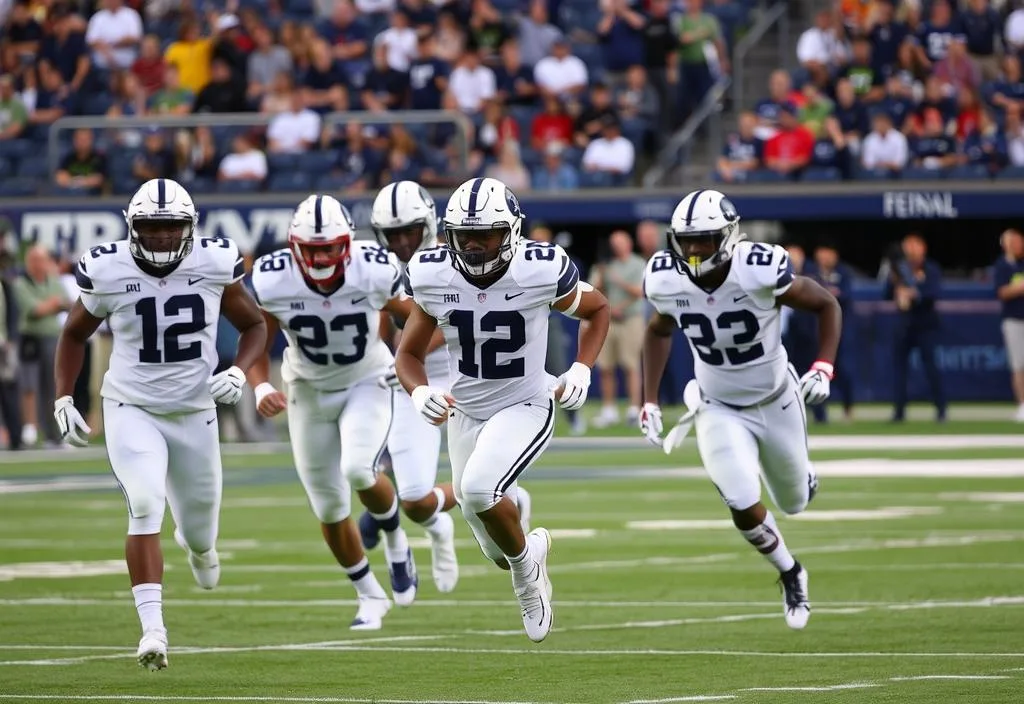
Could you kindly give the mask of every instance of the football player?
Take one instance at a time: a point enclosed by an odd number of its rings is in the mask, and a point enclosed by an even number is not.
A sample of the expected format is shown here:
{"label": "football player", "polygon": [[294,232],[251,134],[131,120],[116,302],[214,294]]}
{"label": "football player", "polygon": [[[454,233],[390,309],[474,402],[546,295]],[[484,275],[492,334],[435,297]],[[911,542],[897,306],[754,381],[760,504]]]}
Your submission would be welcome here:
{"label": "football player", "polygon": [[[352,488],[385,532],[385,550],[394,601],[403,607],[412,604],[419,583],[407,537],[399,523],[398,498],[388,476],[375,472],[392,424],[393,389],[378,382],[394,364],[394,357],[379,335],[381,309],[404,318],[413,305],[401,295],[401,268],[394,256],[372,243],[353,240],[355,228],[348,210],[331,196],[311,195],[297,206],[288,232],[289,246],[260,258],[254,266],[253,286],[268,327],[268,349],[250,371],[249,380],[255,391],[258,411],[267,418],[288,410],[288,426],[296,468],[329,548],[356,588],[359,604],[352,630],[378,630],[391,604],[369,567],[355,522],[350,519]],[[279,329],[287,339],[282,371],[288,396],[271,386],[269,351]]]}
{"label": "football player", "polygon": [[[735,207],[721,192],[700,189],[684,197],[674,210],[668,235],[669,249],[655,254],[647,264],[644,293],[657,311],[648,324],[643,351],[645,400],[640,419],[641,430],[654,444],[661,444],[662,419],[656,396],[670,351],[672,333],[678,326],[686,336],[694,356],[695,376],[683,394],[689,410],[664,443],[667,452],[694,423],[699,451],[706,471],[731,512],[734,524],[746,539],[778,569],[783,590],[785,621],[793,629],[805,628],[810,613],[807,572],[789,551],[772,513],[761,502],[761,476],[776,506],[786,514],[803,512],[818,486],[808,455],[805,405],[826,401],[841,330],[841,309],[835,297],[811,279],[794,275],[787,252],[778,246],[744,241]],[[784,305],[815,312],[820,323],[817,359],[803,376],[798,378],[780,341],[780,306]]]}
{"label": "football player", "polygon": [[[424,250],[411,258],[405,276],[406,292],[415,302],[396,355],[397,374],[418,412],[435,425],[448,422],[448,444],[456,498],[484,554],[503,569],[509,569],[528,638],[541,642],[552,628],[551,587],[546,566],[551,543],[550,533],[542,527],[524,535],[516,503],[517,479],[533,463],[551,440],[554,424],[554,392],[563,408],[580,408],[588,394],[592,366],[608,332],[609,314],[605,297],[580,280],[577,268],[560,246],[522,240],[523,214],[516,197],[501,180],[478,177],[462,184],[449,199],[443,223],[446,246]],[[544,372],[547,348],[547,327],[551,307],[582,320],[577,361],[557,380]],[[435,329],[442,329],[449,354],[450,389],[431,384],[425,361]]]}
{"label": "football player", "polygon": [[[177,542],[185,548],[195,579],[201,588],[212,589],[218,584],[220,569],[216,548],[222,481],[216,403],[235,405],[242,395],[246,371],[264,351],[267,330],[258,308],[242,283],[244,265],[235,243],[225,238],[197,238],[198,213],[189,192],[169,178],[146,181],[131,199],[126,214],[128,239],[92,247],[78,262],[75,275],[81,292],[63,329],[57,346],[55,416],[65,442],[84,447],[91,431],[72,402],[72,389],[82,367],[86,341],[106,318],[113,334],[112,357],[101,388],[106,446],[111,468],[126,500],[129,514],[126,560],[143,633],[137,652],[138,664],[153,670],[168,666],[168,639],[162,613],[163,558],[159,539],[166,503],[170,504]],[[217,363],[216,330],[222,313],[241,334],[233,367],[210,377]]]}

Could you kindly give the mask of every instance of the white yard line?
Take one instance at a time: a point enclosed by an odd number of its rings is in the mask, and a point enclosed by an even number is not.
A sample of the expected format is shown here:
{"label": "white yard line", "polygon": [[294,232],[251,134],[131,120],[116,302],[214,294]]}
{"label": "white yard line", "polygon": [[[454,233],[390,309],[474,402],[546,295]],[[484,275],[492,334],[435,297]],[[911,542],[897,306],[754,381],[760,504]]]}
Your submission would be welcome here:
{"label": "white yard line", "polygon": [[21,700],[66,702],[70,701],[125,702],[257,702],[317,704],[545,704],[540,702],[500,700],[397,699],[336,697],[230,696],[171,696],[149,695],[78,695],[0,694],[0,700]]}

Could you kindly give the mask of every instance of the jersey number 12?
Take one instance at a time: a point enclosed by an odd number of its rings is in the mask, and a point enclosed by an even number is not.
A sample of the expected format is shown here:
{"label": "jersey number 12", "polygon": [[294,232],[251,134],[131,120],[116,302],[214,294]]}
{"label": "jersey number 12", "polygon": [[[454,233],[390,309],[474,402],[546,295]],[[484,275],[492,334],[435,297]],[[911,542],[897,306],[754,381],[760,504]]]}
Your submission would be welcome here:
{"label": "jersey number 12", "polygon": [[201,342],[197,340],[182,347],[179,342],[179,336],[197,333],[206,328],[205,305],[201,295],[197,294],[183,294],[169,297],[163,304],[163,315],[170,318],[178,317],[187,312],[190,318],[167,326],[163,334],[163,353],[160,348],[158,310],[156,298],[152,297],[140,299],[135,306],[135,310],[142,320],[142,348],[139,352],[139,362],[151,364],[183,362],[200,358],[202,354]]}
{"label": "jersey number 12", "polygon": [[473,378],[494,380],[520,378],[525,375],[525,361],[523,357],[515,357],[499,363],[498,354],[512,354],[521,350],[526,344],[526,321],[518,311],[489,311],[480,318],[479,327],[481,333],[494,333],[500,330],[507,331],[508,338],[489,338],[480,343],[480,362],[476,361],[477,338],[473,311],[457,310],[449,314],[449,323],[457,328],[461,355],[458,364],[460,374]]}

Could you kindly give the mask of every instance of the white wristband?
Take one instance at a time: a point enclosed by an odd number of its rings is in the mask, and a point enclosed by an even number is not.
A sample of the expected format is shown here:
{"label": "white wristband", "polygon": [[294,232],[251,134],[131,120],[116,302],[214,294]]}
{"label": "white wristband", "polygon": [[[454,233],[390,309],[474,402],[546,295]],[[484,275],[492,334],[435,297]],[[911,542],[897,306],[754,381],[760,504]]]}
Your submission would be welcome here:
{"label": "white wristband", "polygon": [[834,365],[828,362],[821,360],[817,360],[812,364],[810,369],[813,371],[822,371],[831,382],[834,376]]}
{"label": "white wristband", "polygon": [[266,396],[277,391],[275,387],[268,382],[262,382],[255,387],[254,391],[257,407]]}

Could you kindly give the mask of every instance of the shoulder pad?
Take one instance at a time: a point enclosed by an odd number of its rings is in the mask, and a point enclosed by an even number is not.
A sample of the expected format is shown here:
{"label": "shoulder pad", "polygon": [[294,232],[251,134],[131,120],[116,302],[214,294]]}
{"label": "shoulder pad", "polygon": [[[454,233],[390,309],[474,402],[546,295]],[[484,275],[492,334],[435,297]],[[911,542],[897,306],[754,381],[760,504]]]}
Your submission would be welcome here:
{"label": "shoulder pad", "polygon": [[244,260],[233,240],[223,237],[200,237],[194,246],[199,258],[198,269],[208,275],[211,279],[226,284],[233,283],[243,278],[245,274]]}
{"label": "shoulder pad", "polygon": [[125,275],[124,263],[131,260],[127,240],[96,245],[81,256],[75,269],[76,282],[81,290],[86,293],[101,294],[117,292],[124,288],[120,284]]}
{"label": "shoulder pad", "polygon": [[555,297],[559,298],[574,290],[579,278],[579,273],[576,265],[560,245],[531,241],[526,241],[517,251],[510,267],[512,273],[517,283],[523,288],[555,285],[556,289]]}
{"label": "shoulder pad", "polygon": [[733,255],[733,266],[739,266],[739,282],[744,289],[752,291],[770,290],[774,296],[782,295],[792,283],[793,279],[792,265],[788,254],[782,246],[745,241],[738,244]]}
{"label": "shoulder pad", "polygon": [[285,248],[267,254],[261,257],[253,264],[252,285],[258,301],[270,300],[274,295],[274,289],[278,287],[278,282],[287,277],[291,277],[291,270],[294,264],[290,250]]}
{"label": "shoulder pad", "polygon": [[643,286],[645,298],[656,298],[660,296],[673,295],[678,292],[681,283],[680,278],[685,275],[680,273],[678,265],[672,253],[668,249],[657,252],[649,259],[645,268]]}
{"label": "shoulder pad", "polygon": [[407,265],[404,280],[405,294],[413,297],[415,291],[436,286],[446,286],[455,272],[452,260],[452,255],[446,246],[438,246],[417,252]]}
{"label": "shoulder pad", "polygon": [[401,290],[402,267],[396,255],[378,244],[364,240],[353,242],[350,265],[357,273],[357,285],[365,289],[367,293],[381,296],[380,305],[398,295]]}

